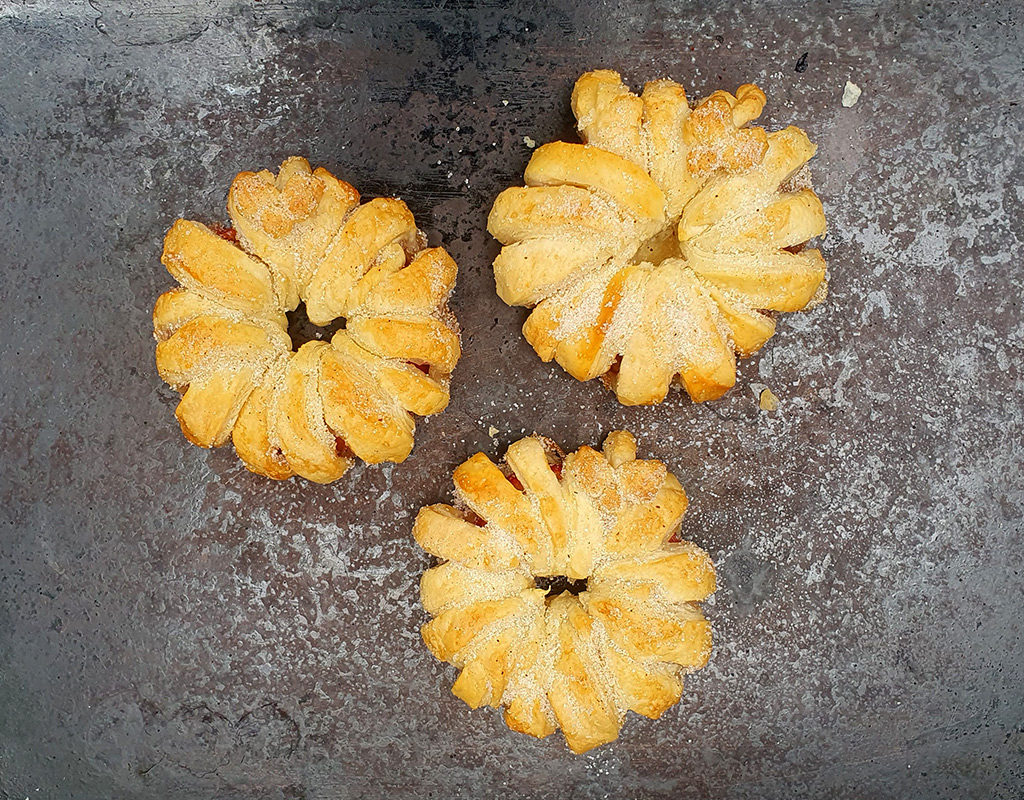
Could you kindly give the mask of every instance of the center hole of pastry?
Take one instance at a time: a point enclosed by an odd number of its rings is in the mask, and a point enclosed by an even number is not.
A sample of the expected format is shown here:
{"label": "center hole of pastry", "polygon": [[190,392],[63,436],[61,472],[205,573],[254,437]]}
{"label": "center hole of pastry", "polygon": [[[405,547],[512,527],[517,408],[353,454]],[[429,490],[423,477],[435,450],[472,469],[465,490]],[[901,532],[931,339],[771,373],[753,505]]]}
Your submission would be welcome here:
{"label": "center hole of pastry", "polygon": [[646,262],[657,266],[667,259],[681,257],[676,229],[676,222],[674,221],[652,236],[640,245],[633,258],[633,263],[641,263]]}
{"label": "center hole of pastry", "polygon": [[587,579],[572,580],[565,576],[535,576],[535,584],[537,588],[546,590],[546,597],[556,597],[566,592],[575,596],[587,590]]}
{"label": "center hole of pastry", "polygon": [[310,341],[322,341],[329,342],[335,333],[345,327],[345,318],[338,318],[326,326],[318,326],[309,321],[305,304],[300,302],[297,308],[286,313],[288,325],[287,332],[292,342],[293,349],[297,350],[304,344]]}

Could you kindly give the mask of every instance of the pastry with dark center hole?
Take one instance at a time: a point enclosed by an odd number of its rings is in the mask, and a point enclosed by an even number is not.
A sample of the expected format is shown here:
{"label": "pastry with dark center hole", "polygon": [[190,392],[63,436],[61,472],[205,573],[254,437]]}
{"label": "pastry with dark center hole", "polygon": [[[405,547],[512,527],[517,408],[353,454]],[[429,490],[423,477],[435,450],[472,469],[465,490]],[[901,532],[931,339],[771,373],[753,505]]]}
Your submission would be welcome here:
{"label": "pastry with dark center hole", "polygon": [[703,667],[711,652],[711,630],[697,603],[715,591],[715,572],[708,554],[692,543],[675,540],[688,501],[681,485],[659,460],[637,460],[634,436],[622,431],[609,434],[600,453],[587,446],[563,457],[550,441],[534,435],[511,444],[500,467],[480,452],[454,470],[456,506],[434,505],[421,509],[413,526],[416,542],[443,562],[425,572],[421,582],[421,601],[432,619],[422,627],[422,636],[431,653],[461,670],[452,692],[475,709],[483,704],[502,708],[509,728],[540,738],[561,729],[570,748],[577,754],[616,739],[628,709],[655,719],[681,699],[683,674]]}
{"label": "pastry with dark center hole", "polygon": [[[305,158],[287,158],[276,176],[268,171],[239,173],[229,191],[228,210],[233,228],[219,229],[179,218],[165,237],[162,262],[180,285],[158,298],[153,314],[158,372],[164,380],[184,395],[175,411],[185,437],[201,447],[217,447],[231,438],[241,460],[253,472],[280,480],[297,474],[322,484],[336,480],[359,458],[367,462],[403,461],[414,446],[415,415],[427,416],[445,409],[449,399],[449,378],[461,354],[458,324],[446,305],[456,280],[457,266],[443,248],[428,248],[407,206],[401,200],[380,197],[361,204],[358,191],[320,167],[313,172]],[[292,337],[309,325],[328,327],[329,340],[293,341]],[[307,325],[297,324],[303,303]]]}
{"label": "pastry with dark center hole", "polygon": [[749,124],[760,115],[767,98],[756,85],[743,85],[733,94],[718,90],[691,109],[682,87],[670,80],[647,82],[640,97],[628,90],[616,72],[600,70],[584,74],[575,85],[571,103],[584,144],[553,142],[536,149],[526,168],[523,187],[509,188],[496,197],[487,228],[504,246],[493,264],[498,294],[508,304],[533,308],[522,331],[544,362],[554,359],[579,381],[600,377],[624,405],[661,403],[673,383],[682,386],[696,403],[720,397],[736,382],[736,357],[754,354],[775,332],[775,312],[799,311],[824,299],[826,266],[819,250],[800,247],[826,230],[824,212],[803,168],[817,149],[802,130],[793,126],[771,133]]}

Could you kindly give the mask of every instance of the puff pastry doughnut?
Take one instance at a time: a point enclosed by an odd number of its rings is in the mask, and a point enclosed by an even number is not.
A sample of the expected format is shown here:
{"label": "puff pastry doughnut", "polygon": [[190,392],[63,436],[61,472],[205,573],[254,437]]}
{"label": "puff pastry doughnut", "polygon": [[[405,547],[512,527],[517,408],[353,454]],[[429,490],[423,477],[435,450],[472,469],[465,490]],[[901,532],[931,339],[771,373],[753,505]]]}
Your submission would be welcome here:
{"label": "puff pastry doughnut", "polygon": [[682,86],[666,79],[647,83],[639,97],[631,92],[614,71],[600,70],[584,74],[575,85],[571,103],[584,144],[553,142],[536,149],[526,169],[523,187],[508,188],[495,199],[487,229],[504,246],[493,264],[498,294],[507,304],[533,307],[522,331],[544,361],[556,360],[579,381],[601,376],[624,405],[661,403],[673,381],[681,384],[696,402],[718,398],[735,384],[736,357],[754,354],[775,332],[774,312],[800,310],[825,297],[825,264],[820,251],[802,246],[826,230],[822,205],[812,189],[799,187],[815,148],[803,131],[793,126],[771,133],[748,124],[762,112],[766,96],[755,85],[741,85],[735,95],[719,90],[691,109]]}
{"label": "puff pastry doughnut", "polygon": [[[450,375],[460,356],[459,328],[446,303],[456,281],[457,266],[443,248],[427,248],[409,209],[400,200],[380,198],[361,204],[358,191],[320,167],[313,172],[305,158],[287,158],[276,176],[268,171],[239,173],[229,190],[228,209],[233,229],[219,234],[199,222],[177,219],[165,238],[162,262],[180,285],[159,297],[153,313],[158,374],[183,395],[175,413],[187,439],[202,447],[220,446],[230,437],[241,460],[252,471],[278,480],[298,475],[323,484],[338,479],[359,457],[367,462],[404,461],[414,444],[414,415],[434,415],[448,404]],[[294,350],[285,316],[302,302],[312,323],[323,326],[343,317],[345,324],[329,341],[309,341]]]}
{"label": "puff pastry doughnut", "polygon": [[711,653],[711,630],[697,604],[715,591],[715,573],[709,555],[692,543],[672,541],[688,504],[683,488],[660,461],[636,459],[636,441],[628,432],[614,432],[607,437],[601,453],[585,446],[563,458],[553,443],[533,435],[509,446],[503,467],[479,453],[457,468],[453,476],[458,507],[435,505],[421,509],[414,524],[416,542],[443,562],[423,574],[420,599],[432,619],[422,627],[422,637],[433,654],[461,670],[452,692],[473,707],[502,706],[508,727],[539,738],[561,729],[570,748],[577,754],[616,739],[627,709],[656,719],[681,698],[683,673],[702,668]]}

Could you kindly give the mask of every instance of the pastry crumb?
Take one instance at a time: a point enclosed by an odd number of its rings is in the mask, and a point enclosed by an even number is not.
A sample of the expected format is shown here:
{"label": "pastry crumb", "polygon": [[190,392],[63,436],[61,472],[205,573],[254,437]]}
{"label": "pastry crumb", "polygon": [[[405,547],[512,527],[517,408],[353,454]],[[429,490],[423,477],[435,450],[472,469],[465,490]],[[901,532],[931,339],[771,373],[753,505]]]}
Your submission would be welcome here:
{"label": "pastry crumb", "polygon": [[535,140],[528,136],[524,136],[523,141],[526,146],[531,149],[535,148],[537,144]]}
{"label": "pastry crumb", "polygon": [[853,107],[858,101],[862,93],[860,87],[848,80],[845,85],[842,97],[842,105],[847,108]]}
{"label": "pastry crumb", "polygon": [[499,433],[498,429],[492,425],[488,430],[488,434],[492,439]]}
{"label": "pastry crumb", "polygon": [[769,388],[765,388],[760,392],[759,399],[759,408],[763,411],[771,412],[777,410],[779,406],[779,399]]}

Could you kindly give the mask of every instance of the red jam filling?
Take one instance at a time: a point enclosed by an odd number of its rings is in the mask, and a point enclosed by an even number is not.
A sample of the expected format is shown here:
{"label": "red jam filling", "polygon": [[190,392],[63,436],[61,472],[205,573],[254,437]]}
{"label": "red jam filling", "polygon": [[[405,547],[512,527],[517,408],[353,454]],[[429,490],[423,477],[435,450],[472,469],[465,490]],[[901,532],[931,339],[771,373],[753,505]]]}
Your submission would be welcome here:
{"label": "red jam filling", "polygon": [[555,475],[557,479],[561,480],[562,476],[562,463],[560,462],[549,464],[550,469]]}
{"label": "red jam filling", "polygon": [[485,520],[478,515],[473,512],[468,512],[467,514],[466,521],[476,526],[480,527],[484,527],[486,524]]}
{"label": "red jam filling", "polygon": [[340,458],[351,458],[355,456],[354,452],[350,448],[345,440],[341,437],[336,436],[336,455]]}
{"label": "red jam filling", "polygon": [[667,541],[671,543],[677,543],[683,541],[682,536],[682,526],[681,521],[676,525],[667,538]]}
{"label": "red jam filling", "polygon": [[508,476],[509,482],[520,492],[524,491],[524,487],[517,477],[513,474]]}
{"label": "red jam filling", "polygon": [[223,239],[237,245],[239,242],[236,230],[232,227],[224,225],[220,223],[213,223],[208,226],[210,230]]}

